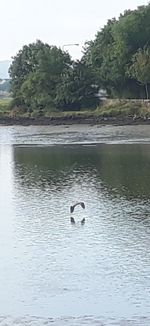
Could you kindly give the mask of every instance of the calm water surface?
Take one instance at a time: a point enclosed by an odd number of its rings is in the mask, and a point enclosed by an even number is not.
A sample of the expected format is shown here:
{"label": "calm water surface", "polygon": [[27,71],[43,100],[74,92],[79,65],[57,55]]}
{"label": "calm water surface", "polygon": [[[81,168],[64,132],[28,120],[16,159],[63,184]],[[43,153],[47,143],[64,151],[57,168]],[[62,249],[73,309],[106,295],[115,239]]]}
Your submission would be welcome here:
{"label": "calm water surface", "polygon": [[[104,127],[90,126],[73,126],[39,127],[0,127],[0,305],[0,325],[34,325],[38,326],[47,325],[61,326],[98,325],[129,325],[150,326],[150,130],[149,126]],[[79,200],[85,201],[86,209],[77,206],[73,216],[76,221],[75,225],[70,225],[70,217],[69,206]],[[84,216],[87,222],[82,226],[80,221]]]}

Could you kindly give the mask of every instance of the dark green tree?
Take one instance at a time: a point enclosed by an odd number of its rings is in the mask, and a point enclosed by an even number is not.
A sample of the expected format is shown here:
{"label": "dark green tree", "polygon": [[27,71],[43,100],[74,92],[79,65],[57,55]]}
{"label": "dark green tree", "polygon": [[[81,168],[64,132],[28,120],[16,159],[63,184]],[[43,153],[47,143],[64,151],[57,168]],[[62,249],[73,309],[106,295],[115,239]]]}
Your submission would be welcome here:
{"label": "dark green tree", "polygon": [[13,59],[13,61],[9,71],[11,79],[11,89],[14,99],[14,103],[17,105],[23,105],[27,107],[37,108],[40,106],[54,105],[54,101],[56,96],[56,89],[61,82],[62,77],[64,71],[68,70],[71,63],[71,59],[68,53],[64,52],[59,48],[45,44],[40,41],[36,41],[38,42],[27,45],[29,46],[24,46]]}
{"label": "dark green tree", "polygon": [[86,44],[85,51],[83,58],[87,64],[92,65],[98,84],[107,90],[108,95],[115,97],[134,97],[143,96],[143,94],[140,95],[141,90],[136,80],[133,80],[127,73],[128,68],[131,63],[132,57],[138,50],[139,48],[143,48],[149,41],[150,29],[150,3],[149,5],[138,7],[138,9],[133,11],[125,11],[123,15],[120,15],[119,20],[113,19],[108,21],[106,25],[98,32],[94,41]]}
{"label": "dark green tree", "polygon": [[132,64],[129,69],[128,72],[129,76],[134,79],[141,83],[141,84],[145,86],[146,96],[147,100],[149,98],[148,85],[149,83],[150,85],[150,48],[143,48],[145,49],[140,49],[133,55],[132,60]]}
{"label": "dark green tree", "polygon": [[99,101],[98,96],[97,98],[98,87],[95,83],[95,77],[91,68],[81,61],[78,61],[73,63],[70,67],[70,69],[66,71],[63,75],[62,81],[61,85],[58,85],[57,92],[56,100],[55,102],[57,107],[63,110],[79,110],[83,108],[94,108],[98,105]]}

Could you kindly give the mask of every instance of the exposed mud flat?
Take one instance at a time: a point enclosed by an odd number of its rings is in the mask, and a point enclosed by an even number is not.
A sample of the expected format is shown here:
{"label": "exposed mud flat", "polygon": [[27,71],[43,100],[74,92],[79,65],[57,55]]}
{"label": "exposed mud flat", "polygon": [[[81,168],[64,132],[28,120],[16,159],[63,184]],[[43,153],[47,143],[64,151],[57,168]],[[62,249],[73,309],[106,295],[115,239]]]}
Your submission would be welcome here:
{"label": "exposed mud flat", "polygon": [[24,125],[22,126],[31,125],[61,125],[82,124],[89,124],[98,125],[96,124],[105,125],[126,125],[147,124],[145,125],[150,124],[150,119],[142,118],[139,117],[135,119],[132,118],[134,117],[124,117],[120,116],[116,117],[88,117],[71,116],[73,117],[70,116],[66,117],[35,117],[37,118],[29,117],[6,117],[0,118],[0,125]]}

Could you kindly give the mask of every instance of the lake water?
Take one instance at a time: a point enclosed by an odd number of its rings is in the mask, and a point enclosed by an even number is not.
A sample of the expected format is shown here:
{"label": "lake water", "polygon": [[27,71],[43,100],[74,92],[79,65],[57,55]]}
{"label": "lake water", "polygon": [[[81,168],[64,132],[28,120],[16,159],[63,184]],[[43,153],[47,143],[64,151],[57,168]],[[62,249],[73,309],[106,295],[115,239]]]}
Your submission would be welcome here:
{"label": "lake water", "polygon": [[[102,126],[78,126],[68,126],[0,127],[0,326],[21,325],[40,326],[44,325],[65,326],[93,325],[150,326],[150,126],[126,126],[122,127]],[[71,224],[69,207],[77,201],[85,201],[85,210],[78,206],[72,215],[76,221],[75,226]],[[80,225],[83,218],[86,220],[84,225]]]}

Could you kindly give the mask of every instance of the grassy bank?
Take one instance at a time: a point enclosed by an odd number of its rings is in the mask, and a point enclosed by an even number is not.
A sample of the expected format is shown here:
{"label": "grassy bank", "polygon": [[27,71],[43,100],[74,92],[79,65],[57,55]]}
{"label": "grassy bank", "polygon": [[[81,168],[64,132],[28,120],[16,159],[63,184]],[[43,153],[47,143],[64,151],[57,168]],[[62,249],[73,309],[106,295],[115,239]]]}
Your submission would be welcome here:
{"label": "grassy bank", "polygon": [[150,118],[150,101],[146,100],[137,100],[139,99],[131,100],[123,99],[119,100],[113,99],[109,100],[103,101],[102,105],[98,106],[100,107],[96,109],[96,113],[100,115],[100,116],[111,117],[119,117],[117,116],[126,117],[133,117],[134,119],[139,118]]}
{"label": "grassy bank", "polygon": [[1,117],[9,116],[10,114],[11,109],[10,111],[10,109],[11,99],[0,99],[0,117]]}
{"label": "grassy bank", "polygon": [[43,121],[44,125],[44,118],[47,125],[49,121],[58,121],[59,123],[67,121],[75,122],[79,123],[80,122],[92,122],[92,121],[96,123],[105,121],[105,123],[108,121],[113,121],[114,123],[118,121],[124,121],[125,123],[132,122],[130,121],[136,122],[139,120],[150,121],[150,101],[138,100],[105,100],[94,110],[71,111],[61,112],[54,110],[34,110],[30,112],[24,109],[18,108],[11,109],[11,99],[4,100],[0,100],[0,118],[1,122],[4,118],[4,124],[6,118],[7,122],[9,119],[15,123],[15,120],[20,120],[20,125],[23,120],[39,121]]}

